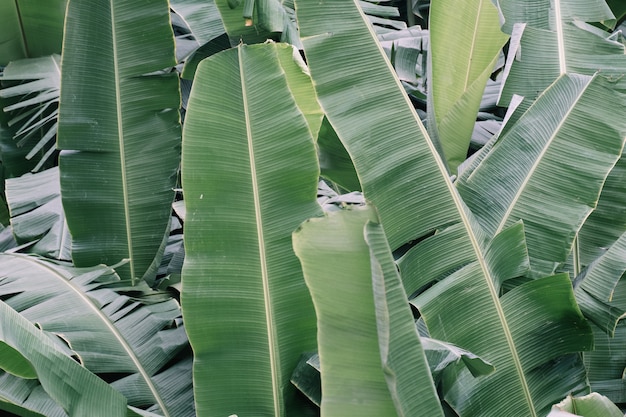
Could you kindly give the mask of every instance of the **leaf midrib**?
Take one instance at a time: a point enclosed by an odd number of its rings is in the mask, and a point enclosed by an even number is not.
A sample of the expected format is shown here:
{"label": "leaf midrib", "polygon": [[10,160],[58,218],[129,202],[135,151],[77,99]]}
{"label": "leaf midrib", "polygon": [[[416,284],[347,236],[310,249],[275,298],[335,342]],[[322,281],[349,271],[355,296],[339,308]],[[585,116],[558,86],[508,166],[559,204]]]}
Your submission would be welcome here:
{"label": "leaf midrib", "polygon": [[124,218],[126,233],[130,273],[131,284],[134,286],[135,282],[135,272],[132,237],[130,219],[129,196],[127,180],[123,119],[122,112],[121,87],[121,78],[120,73],[117,40],[117,32],[115,14],[114,10],[115,6],[113,0],[110,1],[110,13],[112,32],[112,46],[115,84],[116,106],[119,150],[120,156],[120,171],[122,184],[122,188],[124,211]]}
{"label": "leaf midrib", "polygon": [[259,189],[253,139],[251,124],[249,100],[248,101],[246,79],[243,66],[244,62],[243,49],[246,46],[239,46],[237,51],[238,55],[243,107],[246,127],[246,131],[254,204],[257,233],[260,266],[264,300],[265,316],[268,340],[269,363],[272,381],[272,395],[274,407],[274,413],[275,417],[282,417],[281,406],[280,379],[278,373],[278,361],[279,353],[276,348],[277,339],[271,300],[271,294],[269,286],[269,277],[264,236],[264,232]]}

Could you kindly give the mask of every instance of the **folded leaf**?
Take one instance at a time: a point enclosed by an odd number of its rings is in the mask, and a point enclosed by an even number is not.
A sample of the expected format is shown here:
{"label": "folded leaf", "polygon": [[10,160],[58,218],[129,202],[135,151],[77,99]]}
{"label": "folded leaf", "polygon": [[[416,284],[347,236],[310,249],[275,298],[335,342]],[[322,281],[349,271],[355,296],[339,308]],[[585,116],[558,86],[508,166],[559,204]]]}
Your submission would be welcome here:
{"label": "folded leaf", "polygon": [[443,414],[413,320],[382,229],[379,224],[367,224],[371,220],[376,221],[373,209],[355,206],[350,209],[328,212],[325,218],[308,220],[294,235],[294,248],[302,263],[305,278],[315,305],[318,321],[318,344],[321,369],[322,393],[321,411],[324,416],[372,416],[413,415],[434,416]]}
{"label": "folded leaf", "polygon": [[0,300],[0,317],[2,317],[0,329],[0,340],[9,345],[22,354],[33,366],[42,385],[49,395],[62,405],[69,415],[78,417],[85,416],[121,417],[126,416],[126,400],[124,396],[62,352],[45,333],[38,329],[4,302]]}
{"label": "folded leaf", "polygon": [[476,117],[487,81],[493,70],[501,49],[508,38],[500,29],[498,11],[495,5],[489,0],[446,0],[433,2],[429,16],[429,31],[430,35],[429,56],[428,98],[429,104],[429,132],[432,137],[437,137],[443,149],[444,156],[452,173],[456,173],[458,165],[466,159]]}
{"label": "folded leaf", "polygon": [[71,238],[66,223],[61,201],[58,168],[52,168],[36,174],[26,174],[20,177],[6,180],[6,195],[11,215],[11,226],[18,243],[35,243],[29,251],[48,257],[65,260],[71,260],[70,250]]}

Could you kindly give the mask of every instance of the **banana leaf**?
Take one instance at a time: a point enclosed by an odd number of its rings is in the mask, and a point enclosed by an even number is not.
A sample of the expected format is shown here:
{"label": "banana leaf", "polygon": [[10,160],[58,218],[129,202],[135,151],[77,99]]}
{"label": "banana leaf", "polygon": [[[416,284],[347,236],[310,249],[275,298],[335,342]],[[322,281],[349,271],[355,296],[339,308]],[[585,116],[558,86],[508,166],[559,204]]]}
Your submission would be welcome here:
{"label": "banana leaf", "polygon": [[626,382],[624,379],[624,375],[626,368],[626,350],[623,348],[626,343],[626,322],[620,322],[616,327],[613,336],[608,335],[607,332],[594,325],[592,327],[594,332],[595,346],[593,351],[584,353],[584,361],[588,374],[591,390],[606,396],[616,403],[626,404]]}
{"label": "banana leaf", "polygon": [[296,396],[297,390],[288,382],[302,352],[315,350],[315,314],[298,261],[291,246],[291,232],[305,219],[319,215],[321,211],[315,200],[319,171],[314,143],[307,121],[298,106],[282,66],[294,54],[291,45],[271,44],[242,46],[213,55],[199,65],[190,98],[184,130],[182,176],[186,215],[184,240],[186,253],[182,275],[182,302],[184,321],[194,353],[194,386],[198,416],[228,415],[232,414],[264,416],[307,415],[306,408]]}
{"label": "banana leaf", "polygon": [[585,267],[607,251],[626,231],[626,194],[626,154],[623,152],[620,158],[605,181],[596,209],[589,215],[579,233],[578,238],[578,254],[581,266]]}
{"label": "banana leaf", "polygon": [[170,6],[174,12],[182,18],[188,27],[192,36],[198,47],[203,45],[215,38],[223,34],[225,30],[222,21],[220,14],[214,1],[198,0],[170,0]]}
{"label": "banana leaf", "polygon": [[626,120],[614,118],[609,110],[618,103],[626,104],[626,96],[616,90],[615,85],[598,75],[592,77],[573,74],[562,76],[542,94],[505,134],[501,136],[491,151],[472,172],[455,183],[464,200],[475,214],[486,232],[491,236],[520,219],[524,221],[532,271],[539,276],[552,274],[558,263],[565,262],[571,250],[576,234],[597,203],[604,181],[621,154],[626,128]]}
{"label": "banana leaf", "polygon": [[326,417],[355,415],[362,416],[444,416],[407,301],[381,226],[368,221],[377,221],[373,209],[354,206],[350,209],[329,212],[325,218],[309,219],[294,235],[294,249],[302,263],[305,279],[311,293],[318,318],[318,343],[321,371],[322,394],[321,413]]}
{"label": "banana leaf", "polygon": [[582,272],[575,280],[575,294],[579,305],[583,313],[600,328],[612,337],[619,320],[626,314],[626,300],[623,289],[626,283],[621,280],[626,271],[626,232],[603,254],[590,264]]}
{"label": "banana leaf", "polygon": [[64,19],[67,0],[54,0],[43,2],[35,2],[22,0],[0,2],[0,14],[3,18],[3,23],[0,29],[0,66],[5,66],[11,61],[26,58],[34,58],[55,53],[60,53],[63,39]]}
{"label": "banana leaf", "polygon": [[90,266],[102,263],[110,266],[128,258],[128,263],[118,269],[120,276],[135,282],[142,279],[153,280],[162,250],[162,243],[168,230],[178,168],[181,133],[179,112],[180,100],[178,74],[162,70],[175,65],[173,32],[170,25],[168,1],[151,0],[148,4],[115,0],[72,1],[67,11],[58,135],[58,147],[62,150],[59,161],[63,205],[73,239],[72,258],[77,266]]}
{"label": "banana leaf", "polygon": [[[455,174],[458,166],[466,159],[476,118],[486,84],[493,71],[501,50],[508,38],[500,29],[498,10],[490,0],[446,0],[434,2],[430,8],[429,23],[430,42],[429,47],[428,91],[429,113],[429,134],[440,143],[450,171]],[[450,30],[451,25],[455,30]]]}
{"label": "banana leaf", "polygon": [[594,392],[582,397],[577,397],[569,396],[561,402],[553,406],[552,410],[547,417],[573,417],[577,416],[582,417],[623,417],[622,411],[606,397]]}
{"label": "banana leaf", "polygon": [[612,18],[611,12],[603,0],[591,2],[574,2],[555,1],[555,11],[547,10],[547,2],[537,9],[531,9],[533,16],[516,16],[518,12],[524,13],[523,2],[505,2],[516,9],[512,12],[505,10],[508,6],[502,5],[506,18],[511,15],[507,22],[517,22],[512,28],[511,42],[504,74],[504,84],[498,104],[505,107],[514,93],[534,100],[545,89],[561,75],[573,72],[588,75],[592,75],[600,70],[604,75],[619,78],[626,67],[626,56],[624,56],[624,45],[610,33],[585,23]]}
{"label": "banana leaf", "polygon": [[11,346],[22,355],[24,360],[29,361],[36,372],[39,380],[47,393],[59,403],[72,416],[103,416],[111,417],[127,415],[126,402],[124,396],[62,352],[47,335],[11,308],[5,302],[0,301],[0,316],[2,320],[0,328],[0,338],[2,342]]}
{"label": "banana leaf", "polygon": [[[297,3],[298,18],[304,50],[321,106],[352,159],[366,199],[375,205],[392,251],[409,244],[413,253],[429,248],[425,243],[447,233],[441,242],[449,242],[450,235],[457,234],[456,245],[442,245],[433,250],[424,267],[443,271],[439,276],[423,274],[424,287],[415,288],[405,287],[407,294],[423,290],[417,303],[432,337],[455,344],[483,358],[497,368],[493,374],[476,379],[464,378],[446,398],[461,415],[546,415],[550,406],[586,384],[582,363],[560,360],[561,355],[591,348],[592,342],[591,331],[575,303],[569,279],[563,275],[538,280],[500,300],[500,285],[504,281],[524,273],[527,262],[522,225],[517,225],[505,230],[490,243],[456,191],[448,176],[446,168],[401,86],[358,5],[352,2],[330,0],[321,5],[304,2]],[[517,319],[526,308],[525,301],[540,294],[546,288],[556,291],[548,306],[537,301],[531,320],[521,322]],[[556,326],[551,333],[533,334],[533,329],[549,322]],[[465,257],[465,266],[457,264],[458,257]],[[538,378],[537,369],[544,371],[543,378]]]}
{"label": "banana leaf", "polygon": [[[21,254],[0,254],[0,263],[4,272],[0,285],[0,297],[22,316],[45,331],[59,335],[67,342],[83,366],[92,372],[106,377],[118,391],[126,397],[131,405],[157,409],[164,416],[193,416],[190,361],[174,358],[187,346],[184,329],[176,324],[180,317],[180,307],[174,299],[150,300],[155,297],[148,288],[138,286],[126,289],[112,270],[104,267],[83,270]],[[68,317],[80,317],[80,320],[68,320]]]}
{"label": "banana leaf", "polygon": [[[50,160],[55,154],[55,144],[58,122],[58,110],[60,83],[60,55],[51,55],[44,57],[25,59],[11,62],[3,71],[0,78],[4,85],[0,91],[0,98],[16,98],[12,104],[3,105],[3,110],[9,114],[7,125],[15,128],[12,139],[16,142],[17,149],[10,146],[3,148],[3,164],[8,165],[8,172],[21,173],[27,170],[38,171],[44,166],[50,166],[55,162]],[[33,159],[34,164],[26,164],[23,158],[29,160]]]}
{"label": "banana leaf", "polygon": [[603,22],[610,28],[615,23],[613,14],[605,0],[557,0],[553,2],[549,1],[521,0],[499,0],[498,5],[504,19],[502,28],[505,33],[510,33],[516,23],[526,23],[530,26],[541,29],[552,30],[558,30],[559,25],[564,21],[583,20],[587,22]]}
{"label": "banana leaf", "polygon": [[59,179],[59,171],[56,167],[34,174],[26,174],[20,177],[6,180],[6,196],[11,216],[11,227],[17,242],[23,244],[30,243],[34,244],[28,250],[33,253],[56,259],[70,260],[71,237],[68,230],[61,202]]}

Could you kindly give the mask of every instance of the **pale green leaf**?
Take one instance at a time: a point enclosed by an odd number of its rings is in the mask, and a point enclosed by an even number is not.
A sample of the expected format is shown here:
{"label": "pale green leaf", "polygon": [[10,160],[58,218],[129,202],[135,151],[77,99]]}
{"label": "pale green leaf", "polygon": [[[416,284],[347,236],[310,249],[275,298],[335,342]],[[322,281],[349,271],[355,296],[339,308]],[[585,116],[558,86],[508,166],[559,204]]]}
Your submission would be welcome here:
{"label": "pale green leaf", "polygon": [[491,0],[442,0],[433,2],[430,10],[429,25],[430,40],[429,53],[428,101],[429,105],[429,133],[439,140],[450,171],[455,174],[458,166],[466,159],[470,141],[476,118],[486,84],[493,70],[501,49],[508,38],[500,29],[498,11]]}
{"label": "pale green leaf", "polygon": [[569,396],[561,402],[553,406],[552,410],[547,417],[564,417],[568,416],[591,417],[623,417],[622,411],[606,397],[594,392],[582,397],[577,397]]}

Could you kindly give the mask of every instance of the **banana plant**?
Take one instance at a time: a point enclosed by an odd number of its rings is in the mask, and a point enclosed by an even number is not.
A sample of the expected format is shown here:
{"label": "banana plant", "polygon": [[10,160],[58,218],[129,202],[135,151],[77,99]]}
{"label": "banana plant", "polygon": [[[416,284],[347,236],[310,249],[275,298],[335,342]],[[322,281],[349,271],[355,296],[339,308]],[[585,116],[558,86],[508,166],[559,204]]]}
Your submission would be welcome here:
{"label": "banana plant", "polygon": [[101,263],[113,265],[126,258],[130,261],[117,271],[124,279],[153,281],[169,228],[170,216],[180,159],[179,155],[181,135],[179,108],[180,98],[178,74],[167,69],[176,65],[173,33],[171,28],[167,0],[154,0],[147,4],[131,3],[115,0],[104,0],[97,2],[72,1],[69,5],[66,16],[61,97],[57,147],[62,150],[59,161],[63,207],[73,239],[72,258],[76,266],[90,266]]}
{"label": "banana plant", "polygon": [[[297,4],[298,18],[305,52],[321,106],[353,161],[366,199],[375,205],[392,250],[412,245],[407,255],[428,258],[428,266],[437,265],[439,275],[423,275],[420,286],[406,288],[408,295],[427,288],[413,301],[433,336],[456,344],[482,357],[494,365],[497,370],[491,375],[474,380],[462,375],[446,389],[445,398],[460,415],[506,414],[508,409],[520,414],[533,416],[545,414],[551,405],[569,393],[587,390],[582,364],[576,358],[563,355],[589,349],[592,344],[591,330],[574,302],[570,281],[564,274],[542,278],[517,287],[500,298],[503,282],[525,273],[528,263],[523,227],[518,224],[503,230],[493,238],[487,236],[465,205],[448,176],[446,167],[400,85],[357,4],[347,2],[331,1],[322,6],[302,2]],[[523,323],[516,319],[518,308],[533,311]],[[546,324],[558,322],[561,330],[548,331]],[[551,291],[552,303],[544,303],[540,296]],[[529,347],[536,343],[549,347],[540,351]],[[547,328],[540,336],[534,332],[535,328]],[[376,74],[375,89],[369,74]],[[543,374],[541,382],[536,376],[539,369]],[[569,335],[561,339],[557,335]]]}

